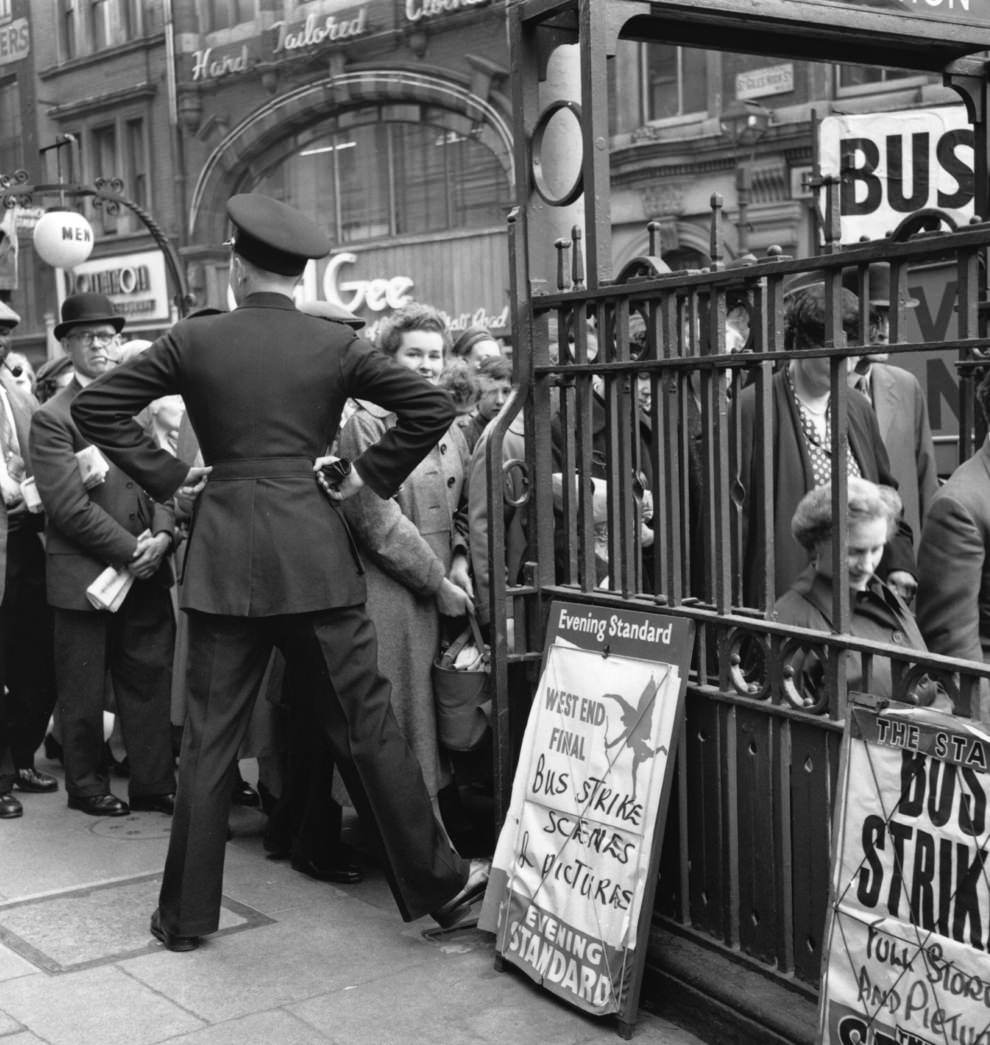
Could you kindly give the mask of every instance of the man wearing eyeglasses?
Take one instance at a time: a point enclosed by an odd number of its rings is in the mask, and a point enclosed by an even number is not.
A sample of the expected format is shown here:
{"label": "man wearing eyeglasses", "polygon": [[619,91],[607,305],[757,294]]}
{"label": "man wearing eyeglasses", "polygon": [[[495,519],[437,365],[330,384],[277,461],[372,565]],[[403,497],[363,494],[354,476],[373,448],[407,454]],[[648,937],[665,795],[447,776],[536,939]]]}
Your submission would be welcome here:
{"label": "man wearing eyeglasses", "polygon": [[[94,816],[125,816],[131,809],[172,813],[175,785],[169,710],[174,624],[169,592],[173,578],[168,556],[174,538],[173,508],[156,503],[139,485],[84,440],[70,415],[70,404],[80,391],[113,366],[112,352],[125,321],[102,294],[82,293],[66,298],[55,333],[73,364],[73,381],[42,406],[32,419],[30,441],[37,485],[47,516],[47,594],[54,611],[55,669],[69,807]],[[103,731],[105,677],[109,671],[130,766],[130,806],[110,792]],[[115,613],[93,605],[86,591],[109,566],[120,571],[130,586]]]}

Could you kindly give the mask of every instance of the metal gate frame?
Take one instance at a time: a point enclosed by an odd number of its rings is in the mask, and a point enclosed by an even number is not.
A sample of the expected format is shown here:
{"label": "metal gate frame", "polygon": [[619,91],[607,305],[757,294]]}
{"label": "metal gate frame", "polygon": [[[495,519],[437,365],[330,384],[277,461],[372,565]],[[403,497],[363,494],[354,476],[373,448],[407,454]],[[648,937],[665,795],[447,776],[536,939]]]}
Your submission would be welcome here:
{"label": "metal gate frame", "polygon": [[[763,413],[756,441],[767,477],[770,461],[770,381],[775,365],[790,358],[783,345],[783,284],[797,273],[816,271],[826,284],[827,336],[819,355],[831,359],[833,444],[842,447],[847,426],[844,358],[838,302],[843,270],[855,265],[862,277],[871,261],[890,261],[895,287],[913,263],[949,259],[956,267],[960,286],[958,339],[937,345],[896,343],[900,317],[892,316],[892,355],[949,348],[958,352],[961,380],[960,460],[972,453],[973,362],[990,348],[985,326],[988,223],[934,234],[923,220],[904,237],[841,249],[830,231],[820,258],[795,260],[775,250],[746,268],[727,267],[722,254],[721,199],[712,199],[710,269],[666,275],[650,228],[651,252],[611,276],[607,67],[621,27],[633,24],[637,38],[698,45],[721,32],[735,50],[803,57],[842,45],[841,59],[939,70],[964,98],[976,131],[976,213],[988,215],[987,61],[965,55],[973,43],[963,37],[938,47],[892,39],[877,16],[864,13],[865,39],[851,45],[835,28],[782,26],[788,0],[761,0],[756,19],[739,20],[736,0],[671,4],[610,0],[525,0],[509,8],[518,204],[510,220],[515,390],[492,427],[486,457],[491,574],[496,814],[500,824],[507,808],[516,748],[542,656],[546,612],[553,597],[691,616],[698,638],[679,759],[678,784],[666,832],[650,960],[660,970],[667,931],[726,956],[780,988],[813,1003],[819,982],[828,881],[831,813],[847,689],[841,650],[859,650],[869,677],[872,656],[891,658],[898,694],[906,694],[919,673],[939,676],[965,704],[990,668],[863,642],[848,635],[849,603],[845,584],[836,584],[836,633],[828,636],[765,619],[776,594],[768,575],[761,607],[742,607],[731,470],[739,433],[727,396],[727,373],[750,375]],[[555,45],[578,42],[581,59],[581,98],[557,104],[579,116],[584,144],[580,175],[564,204],[583,194],[585,226],[551,246],[541,241],[547,199],[538,194],[539,150],[548,115],[539,109],[538,82]],[[603,381],[608,415],[608,588],[595,586],[593,500],[583,484],[563,486],[562,505],[554,515],[552,473],[591,474],[591,381]],[[636,526],[633,481],[636,373],[649,372],[653,391],[651,455],[659,547],[646,590]],[[697,375],[703,430],[706,575],[704,593],[692,589],[685,427],[690,374]],[[743,358],[725,352],[726,296],[741,290],[753,301],[756,347]],[[525,460],[504,465],[523,474],[524,498],[506,505],[502,444],[509,426],[522,411],[525,421]],[[796,651],[816,649],[828,665],[824,698],[801,691],[788,667]],[[507,513],[524,511],[528,548],[523,576],[505,583]],[[636,359],[629,352],[629,319],[636,310],[647,320],[647,350]],[[846,498],[846,452],[841,448],[832,464],[835,504]],[[574,332],[570,359],[552,359],[553,327]],[[555,568],[555,530],[562,526],[571,549],[563,578]],[[554,259],[556,292],[535,294],[547,257]],[[826,230],[836,226],[838,183],[827,186]],[[761,1040],[806,1040],[793,1030],[772,1035],[764,1022]],[[723,999],[745,1025],[746,999]],[[845,533],[835,533],[835,562],[845,562]],[[564,415],[555,450],[551,418],[556,406]],[[599,334],[598,354],[589,353],[589,316]]]}

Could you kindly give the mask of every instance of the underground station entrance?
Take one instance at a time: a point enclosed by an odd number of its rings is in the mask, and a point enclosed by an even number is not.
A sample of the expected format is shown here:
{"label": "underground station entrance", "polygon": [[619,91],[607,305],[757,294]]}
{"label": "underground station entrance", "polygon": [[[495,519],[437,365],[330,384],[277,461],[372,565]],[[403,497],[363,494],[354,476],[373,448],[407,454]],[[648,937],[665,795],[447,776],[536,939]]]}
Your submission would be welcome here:
{"label": "underground station entrance", "polygon": [[[852,635],[848,577],[837,568],[828,628],[816,634],[775,620],[773,609],[783,592],[775,566],[786,538],[774,526],[775,467],[774,380],[796,355],[786,336],[787,288],[803,277],[824,287],[823,338],[815,351],[829,370],[832,505],[839,512],[847,494],[851,413],[845,361],[856,349],[842,334],[842,288],[850,273],[863,291],[872,265],[886,263],[891,280],[890,362],[906,366],[925,352],[949,359],[958,379],[958,433],[945,474],[971,455],[986,431],[976,417],[974,391],[986,350],[988,203],[987,81],[990,7],[984,0],[846,2],[842,0],[703,0],[699,3],[622,0],[525,0],[508,6],[517,206],[510,220],[514,394],[492,426],[486,453],[490,561],[495,564],[490,587],[496,823],[505,820],[523,732],[543,660],[551,605],[557,600],[594,610],[657,612],[692,625],[693,647],[648,929],[641,1004],[683,1016],[709,1041],[803,1043],[817,1041],[840,753],[853,699],[848,654],[863,668],[855,686],[868,694],[884,661],[893,700],[925,706],[918,678],[937,679],[956,717],[980,718],[980,687],[990,668],[920,650],[872,643]],[[657,222],[643,228],[644,252],[617,266],[613,247],[612,160],[614,63],[622,40],[800,61],[854,63],[936,73],[964,104],[973,136],[974,220],[961,226],[930,207],[908,216],[890,235],[855,243],[840,242],[841,173],[810,172],[818,220],[815,249],[800,258],[773,248],[727,257],[724,201],[712,199],[708,265],[672,272],[663,260]],[[904,307],[911,273],[935,265],[953,273],[951,337],[909,340]],[[732,352],[725,318],[743,300],[749,317],[746,351]],[[548,78],[561,48],[573,55],[563,85]],[[847,560],[846,529],[838,525],[831,536],[836,563]],[[561,482],[561,475],[604,478],[600,506],[591,484]],[[648,536],[642,526],[643,475],[653,497]],[[865,1026],[849,1033],[848,1042],[887,1042]],[[746,453],[755,482],[741,491],[738,461]],[[862,330],[868,325],[868,293],[858,294]],[[740,388],[753,398],[750,420],[743,420]],[[646,409],[636,404],[638,381],[651,391]],[[941,1024],[931,1041],[956,1041]],[[759,558],[748,553],[754,532],[761,537]]]}

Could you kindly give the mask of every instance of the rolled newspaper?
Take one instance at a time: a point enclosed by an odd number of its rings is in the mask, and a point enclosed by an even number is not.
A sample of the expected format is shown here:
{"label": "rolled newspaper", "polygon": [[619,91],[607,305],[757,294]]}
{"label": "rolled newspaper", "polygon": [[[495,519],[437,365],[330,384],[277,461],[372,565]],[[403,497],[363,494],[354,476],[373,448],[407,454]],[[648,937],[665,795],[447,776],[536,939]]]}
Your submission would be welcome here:
{"label": "rolled newspaper", "polygon": [[86,595],[89,601],[95,608],[115,613],[123,602],[134,580],[134,575],[127,570],[108,566],[91,584],[86,590]]}

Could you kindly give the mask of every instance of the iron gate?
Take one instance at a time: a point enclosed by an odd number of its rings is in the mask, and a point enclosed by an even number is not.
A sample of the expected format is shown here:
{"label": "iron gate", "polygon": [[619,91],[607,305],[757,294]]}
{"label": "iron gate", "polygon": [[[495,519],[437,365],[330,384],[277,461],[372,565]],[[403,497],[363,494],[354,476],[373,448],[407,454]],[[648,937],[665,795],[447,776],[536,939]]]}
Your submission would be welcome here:
{"label": "iron gate", "polygon": [[[902,236],[839,250],[832,234],[818,258],[793,259],[774,249],[743,267],[724,262],[721,199],[712,198],[710,268],[667,273],[650,227],[650,251],[611,277],[609,247],[606,62],[610,36],[633,17],[640,33],[690,43],[698,24],[690,20],[671,38],[671,8],[649,3],[539,3],[533,0],[510,10],[519,205],[511,219],[515,392],[491,429],[486,458],[491,562],[506,562],[506,532],[522,519],[526,543],[522,572],[507,581],[500,567],[492,570],[491,601],[496,692],[494,727],[497,813],[504,816],[517,745],[543,650],[545,616],[551,598],[662,611],[694,620],[697,640],[655,911],[655,925],[717,950],[813,1001],[819,984],[828,883],[832,801],[848,688],[842,650],[860,651],[868,687],[873,657],[891,658],[896,695],[910,699],[920,673],[940,677],[964,714],[989,667],[864,642],[849,635],[849,589],[836,583],[833,635],[778,624],[767,616],[775,600],[773,573],[771,380],[775,369],[793,355],[784,346],[784,286],[800,273],[815,273],[826,287],[826,330],[822,349],[801,353],[830,359],[834,505],[846,499],[847,357],[857,351],[842,340],[838,301],[843,272],[856,271],[861,288],[870,262],[888,261],[896,288],[915,264],[938,261],[956,266],[958,338],[936,345],[901,341],[902,315],[892,314],[891,356],[949,348],[958,354],[962,400],[960,458],[972,453],[974,366],[990,345],[982,323],[989,224],[939,232],[924,218],[908,223]],[[533,89],[550,47],[560,40],[578,41],[582,57],[581,97],[568,104],[581,121],[584,146],[581,175],[561,205],[583,196],[585,223],[551,249],[539,243],[538,150],[545,119]],[[755,606],[743,598],[736,464],[741,432],[730,389],[753,383],[757,405],[754,449],[764,482],[755,514],[769,550]],[[741,295],[750,307],[751,352],[727,352],[725,313]],[[982,66],[956,62],[961,88],[971,102],[986,94]],[[793,665],[812,649],[825,665],[825,686],[809,689]],[[977,140],[978,214],[986,212],[986,134],[978,105]],[[556,292],[535,293],[534,255],[556,256]],[[520,413],[525,419],[525,460],[504,459],[505,432]],[[642,527],[644,480],[653,494],[653,527]],[[651,403],[645,416],[637,405],[637,382],[649,387]],[[918,66],[957,58],[957,50],[928,54]],[[834,561],[845,562],[845,532],[835,532]],[[826,228],[831,228],[837,185],[830,185]],[[761,47],[782,47],[780,39],[762,35]],[[861,295],[861,327],[866,330],[867,300]],[[634,344],[633,323],[645,332]],[[588,477],[605,480],[596,492]],[[507,476],[516,495],[504,495]]]}

